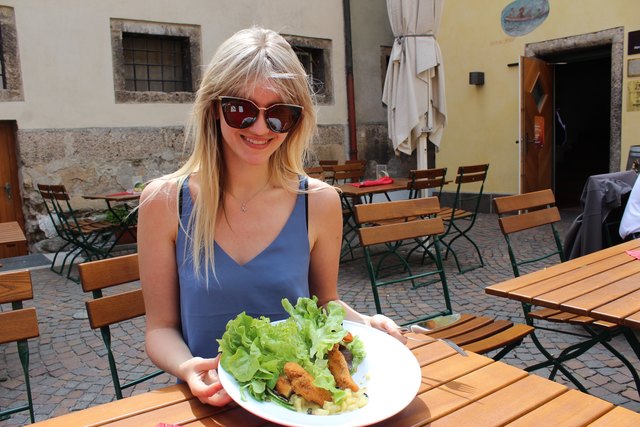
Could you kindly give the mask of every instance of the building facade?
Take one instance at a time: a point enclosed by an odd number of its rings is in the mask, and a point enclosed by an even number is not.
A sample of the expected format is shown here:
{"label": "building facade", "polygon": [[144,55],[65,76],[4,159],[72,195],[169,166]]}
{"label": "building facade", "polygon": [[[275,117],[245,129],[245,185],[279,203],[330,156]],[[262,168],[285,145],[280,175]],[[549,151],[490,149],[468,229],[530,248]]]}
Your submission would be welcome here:
{"label": "building facade", "polygon": [[[47,250],[46,241],[55,234],[36,188],[38,183],[64,184],[71,195],[74,208],[104,209],[104,202],[83,199],[82,194],[124,191],[131,188],[134,177],[150,179],[177,169],[187,154],[183,142],[183,130],[204,68],[221,42],[239,29],[257,25],[277,30],[289,40],[313,79],[317,94],[319,127],[313,142],[311,163],[322,157],[343,160],[354,155],[353,146],[368,156],[372,145],[388,159],[385,110],[380,100],[384,75],[381,46],[389,46],[393,41],[383,0],[324,1],[268,0],[221,1],[217,0],[161,1],[154,0],[124,1],[67,0],[52,2],[36,0],[8,0],[0,2],[0,30],[2,38],[2,71],[3,87],[0,91],[0,117],[13,148],[11,156],[1,166],[17,176],[17,185],[11,185],[13,200],[21,200],[17,217],[1,219],[23,221],[33,250]],[[346,42],[352,45],[351,65],[355,76],[355,91],[363,93],[354,109],[361,126],[356,133],[358,142],[349,141]],[[349,34],[344,21],[345,11],[353,10],[354,28]]]}

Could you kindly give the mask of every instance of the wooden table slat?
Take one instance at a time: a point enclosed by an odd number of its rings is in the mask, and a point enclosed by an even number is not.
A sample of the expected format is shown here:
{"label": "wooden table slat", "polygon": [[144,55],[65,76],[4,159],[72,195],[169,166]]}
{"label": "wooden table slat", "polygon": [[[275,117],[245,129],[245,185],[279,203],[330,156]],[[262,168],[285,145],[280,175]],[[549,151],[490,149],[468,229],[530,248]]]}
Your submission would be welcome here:
{"label": "wooden table slat", "polygon": [[534,375],[530,375],[464,407],[447,416],[432,422],[430,427],[449,426],[460,426],[469,425],[469,420],[473,420],[473,426],[495,426],[505,424],[516,419],[541,406],[567,391],[565,386]]}
{"label": "wooden table slat", "polygon": [[340,189],[346,196],[355,197],[362,197],[371,194],[378,194],[388,192],[406,190],[409,182],[408,178],[394,178],[394,182],[392,184],[364,187],[356,187],[348,183],[335,186]]}
{"label": "wooden table slat", "polygon": [[428,421],[432,422],[491,394],[498,392],[502,389],[527,377],[526,372],[508,365],[493,363],[476,370],[438,387],[420,394],[419,398],[424,401],[428,409]]}
{"label": "wooden table slat", "polygon": [[6,222],[0,223],[0,243],[14,243],[22,241],[26,241],[25,236],[17,221],[12,221],[10,222]]}
{"label": "wooden table slat", "polygon": [[592,290],[606,286],[611,283],[634,274],[640,272],[640,262],[628,262],[615,268],[600,272],[586,279],[580,280],[556,290],[539,295],[531,300],[535,304],[542,304],[555,308],[559,306],[559,302],[564,302],[578,297]]}
{"label": "wooden table slat", "polygon": [[133,414],[152,411],[158,408],[172,405],[192,398],[192,397],[187,385],[180,384],[134,396],[121,400],[115,401],[92,407],[86,410],[74,412],[37,423],[38,427],[64,427],[80,425],[94,425],[125,418]]}
{"label": "wooden table slat", "polygon": [[159,421],[169,424],[176,424],[180,425],[212,416],[235,409],[226,407],[222,408],[209,405],[202,405],[196,397],[191,399],[166,406],[150,411],[140,413],[126,418],[104,423],[93,424],[91,427],[121,427],[144,426],[155,426]]}
{"label": "wooden table slat", "polygon": [[454,380],[459,377],[474,371],[493,362],[491,359],[473,353],[469,353],[467,357],[462,356],[457,353],[450,357],[428,365],[422,368],[422,382],[418,393],[423,393],[431,389]]}
{"label": "wooden table slat", "polygon": [[578,268],[591,264],[626,250],[636,250],[640,248],[640,239],[636,239],[628,242],[583,256],[572,260],[568,263],[562,263],[502,282],[485,288],[486,293],[492,295],[506,297],[512,292],[523,287],[527,286],[572,270]]}
{"label": "wooden table slat", "polygon": [[569,391],[557,397],[546,404],[525,415],[506,426],[511,427],[536,427],[541,425],[541,420],[553,420],[552,422],[554,427],[565,427],[582,426],[597,419],[613,409],[614,405],[598,398],[583,393],[575,390],[569,390]]}
{"label": "wooden table slat", "polygon": [[[632,293],[640,289],[640,273],[623,279],[601,288],[585,294],[577,298],[564,302],[562,306],[582,315],[591,315],[591,311],[596,308],[607,304],[617,299]],[[612,319],[603,319],[607,321]]]}
{"label": "wooden table slat", "polygon": [[640,426],[640,414],[637,413],[622,407],[617,406],[587,426],[592,427],[609,427],[613,426],[618,427],[635,427]]}
{"label": "wooden table slat", "polygon": [[[614,322],[626,317],[634,314],[640,311],[640,289],[625,296],[624,299],[619,299],[598,307],[592,310],[591,313],[606,320]],[[638,280],[640,280],[639,276]]]}
{"label": "wooden table slat", "polygon": [[627,316],[624,320],[623,318],[623,324],[628,327],[636,329],[640,329],[640,312]]}
{"label": "wooden table slat", "polygon": [[[511,292],[511,298],[529,302],[534,300],[539,296],[555,290],[562,289],[579,281],[590,280],[599,273],[608,271],[626,263],[630,263],[632,259],[627,254],[620,254],[613,257],[597,261],[582,268],[577,268],[554,276],[521,288]],[[559,287],[559,283],[563,284]]]}

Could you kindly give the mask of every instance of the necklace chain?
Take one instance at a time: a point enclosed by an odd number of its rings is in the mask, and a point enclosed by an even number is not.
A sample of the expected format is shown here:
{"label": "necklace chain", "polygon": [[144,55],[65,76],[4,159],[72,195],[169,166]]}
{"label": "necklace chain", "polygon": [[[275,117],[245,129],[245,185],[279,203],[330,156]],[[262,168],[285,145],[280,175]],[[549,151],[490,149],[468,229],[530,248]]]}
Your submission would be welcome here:
{"label": "necklace chain", "polygon": [[245,201],[243,201],[238,198],[232,193],[228,190],[227,192],[230,196],[240,203],[240,209],[242,213],[246,213],[248,209],[247,208],[247,204],[251,202],[255,197],[261,193],[268,187],[270,181],[266,181],[268,182],[259,190],[248,199]]}

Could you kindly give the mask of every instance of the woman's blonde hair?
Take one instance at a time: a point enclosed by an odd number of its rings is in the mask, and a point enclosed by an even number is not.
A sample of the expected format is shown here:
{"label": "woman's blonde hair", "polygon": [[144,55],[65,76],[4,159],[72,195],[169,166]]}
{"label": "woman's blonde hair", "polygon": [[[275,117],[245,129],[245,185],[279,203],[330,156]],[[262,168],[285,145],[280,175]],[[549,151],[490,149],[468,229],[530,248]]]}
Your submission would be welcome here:
{"label": "woman's blonde hair", "polygon": [[270,175],[273,183],[294,192],[299,191],[299,186],[293,177],[304,175],[303,164],[312,137],[316,129],[316,114],[309,80],[297,56],[287,41],[275,31],[257,27],[240,30],[221,44],[214,55],[202,79],[185,134],[185,142],[193,146],[191,155],[179,170],[162,178],[176,180],[179,189],[190,174],[198,172],[200,187],[189,222],[189,228],[192,232],[186,250],[192,254],[195,272],[199,275],[203,265],[207,280],[209,268],[214,265],[214,233],[218,209],[222,202],[224,169],[219,121],[215,111],[219,96],[242,96],[253,91],[254,87],[266,85],[280,95],[283,102],[303,106],[302,116],[294,129],[289,132],[284,142],[270,158]]}

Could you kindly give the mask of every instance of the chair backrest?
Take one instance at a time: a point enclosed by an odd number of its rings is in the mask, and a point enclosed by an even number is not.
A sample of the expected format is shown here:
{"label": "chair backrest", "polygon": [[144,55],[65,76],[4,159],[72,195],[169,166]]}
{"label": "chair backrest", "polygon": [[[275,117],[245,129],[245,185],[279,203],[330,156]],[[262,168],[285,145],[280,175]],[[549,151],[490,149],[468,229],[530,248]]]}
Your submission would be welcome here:
{"label": "chair backrest", "polygon": [[365,167],[360,163],[346,163],[342,165],[336,165],[332,167],[334,173],[333,178],[335,184],[341,184],[349,182],[355,182],[359,181],[363,179],[365,174]]}
{"label": "chair backrest", "polygon": [[57,233],[60,237],[67,241],[73,241],[73,226],[79,228],[75,214],[71,206],[69,196],[64,185],[55,185],[37,184],[38,190],[43,200],[46,209]]}
{"label": "chair backrest", "polygon": [[457,186],[455,198],[453,205],[454,215],[455,218],[455,210],[465,210],[473,213],[474,217],[477,214],[482,197],[484,185],[487,175],[489,164],[481,164],[477,165],[459,166],[455,180]]}
{"label": "chair backrest", "polygon": [[83,291],[92,293],[93,299],[86,301],[86,308],[91,329],[100,329],[107,351],[112,378],[117,398],[122,399],[122,390],[158,375],[163,371],[159,371],[144,376],[125,384],[120,382],[114,355],[111,349],[111,340],[110,325],[129,320],[145,315],[144,301],[141,289],[126,291],[103,296],[102,290],[105,289],[139,280],[138,254],[132,254],[106,259],[83,263],[78,266]]}
{"label": "chair backrest", "polygon": [[447,168],[433,168],[429,169],[411,170],[409,174],[408,191],[409,189],[409,198],[411,199],[419,197],[421,190],[436,189],[438,196],[442,193],[443,186],[445,185]]}
{"label": "chair backrest", "polygon": [[[550,189],[510,196],[499,197],[494,199],[494,205],[499,217],[499,225],[507,243],[510,259],[515,277],[520,275],[519,266],[540,261],[555,255],[559,256],[560,261],[565,261],[564,257],[561,239],[555,226],[561,219],[559,211],[555,204],[555,198],[553,192]],[[509,235],[548,225],[550,234],[554,241],[554,247],[543,251],[539,254],[533,254],[528,246],[526,251],[518,251]]]}
{"label": "chair backrest", "polygon": [[338,160],[319,160],[319,165],[322,166],[338,165]]}
{"label": "chair backrest", "polygon": [[305,173],[310,177],[322,180],[324,181],[325,177],[324,170],[322,166],[317,166],[313,167],[309,167],[305,168]]}
{"label": "chair backrest", "polygon": [[30,272],[25,270],[0,273],[0,304],[12,303],[12,310],[0,312],[0,344],[12,342],[17,343],[19,357],[22,365],[27,393],[28,404],[0,411],[0,417],[14,413],[29,410],[31,421],[35,422],[29,374],[29,352],[27,340],[39,336],[38,322],[35,308],[23,308],[22,302],[33,298],[32,284]]}
{"label": "chair backrest", "polygon": [[[441,210],[437,197],[427,197],[423,198],[354,205],[356,223],[360,226],[358,232],[365,255],[365,260],[369,272],[377,313],[383,313],[377,288],[395,283],[411,281],[414,287],[428,285],[434,282],[433,280],[416,285],[416,280],[438,274],[443,290],[445,310],[437,313],[432,313],[416,321],[441,315],[450,314],[452,310],[438,243],[438,235],[444,232],[443,220],[435,215]],[[431,259],[433,268],[421,267],[413,272],[406,257],[398,251],[402,241],[416,242],[410,254],[420,247]],[[389,276],[379,274],[384,268],[381,263],[394,259],[399,262],[401,272]],[[433,243],[433,251],[425,244],[429,238]],[[378,263],[374,265],[373,258],[380,255]],[[375,246],[376,253],[372,252]]]}

